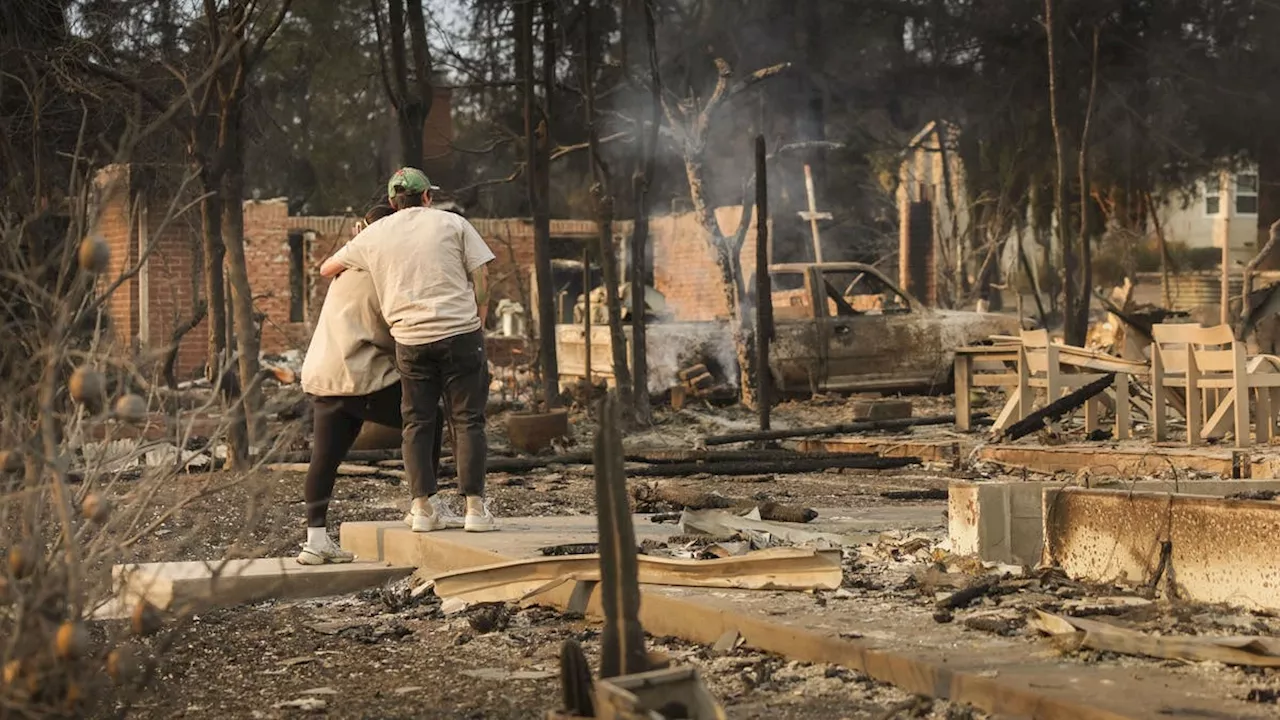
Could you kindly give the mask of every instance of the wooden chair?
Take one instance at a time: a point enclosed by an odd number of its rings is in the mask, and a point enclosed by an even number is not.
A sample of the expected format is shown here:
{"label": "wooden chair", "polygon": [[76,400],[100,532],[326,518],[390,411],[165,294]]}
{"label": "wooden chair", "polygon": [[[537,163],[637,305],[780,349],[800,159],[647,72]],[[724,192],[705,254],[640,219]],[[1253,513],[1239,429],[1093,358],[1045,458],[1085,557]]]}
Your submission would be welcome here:
{"label": "wooden chair", "polygon": [[[1050,403],[1077,389],[1104,377],[1110,372],[1108,366],[1126,366],[1132,364],[1115,358],[1077,348],[1052,343],[1046,330],[1025,330],[1021,332],[1018,366],[1018,386],[1007,410],[1016,404],[1017,418],[1024,418],[1032,412],[1036,391],[1043,388]],[[1115,418],[1114,438],[1127,440],[1130,436],[1130,400],[1129,385],[1132,367],[1115,370],[1114,396]],[[1098,429],[1101,412],[1105,405],[1102,396],[1096,396],[1085,403],[1084,408],[1086,431],[1091,432]],[[1001,431],[1014,421],[1013,414],[1006,412],[998,419],[996,431]]]}
{"label": "wooden chair", "polygon": [[1230,326],[1222,325],[1207,328],[1188,324],[1158,324],[1153,327],[1152,365],[1153,423],[1157,442],[1168,438],[1167,405],[1171,405],[1170,389],[1180,389],[1184,394],[1188,444],[1196,445],[1210,438],[1222,437],[1229,430],[1234,432],[1236,447],[1247,447],[1250,443],[1250,409],[1256,409],[1256,434],[1258,442],[1269,443],[1276,435],[1276,410],[1280,405],[1280,357],[1269,355],[1247,357],[1244,343],[1236,340]]}

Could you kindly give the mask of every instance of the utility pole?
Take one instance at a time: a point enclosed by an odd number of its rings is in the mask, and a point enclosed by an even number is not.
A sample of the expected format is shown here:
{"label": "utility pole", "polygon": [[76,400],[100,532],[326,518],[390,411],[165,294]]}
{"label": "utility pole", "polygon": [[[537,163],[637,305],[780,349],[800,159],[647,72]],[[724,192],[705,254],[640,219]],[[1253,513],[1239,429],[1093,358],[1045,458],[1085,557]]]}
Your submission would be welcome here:
{"label": "utility pole", "polygon": [[815,262],[821,264],[823,261],[818,220],[829,220],[833,218],[832,214],[828,212],[818,212],[816,206],[816,198],[811,167],[808,163],[804,165],[808,205],[808,210],[799,212],[800,217],[810,222]]}

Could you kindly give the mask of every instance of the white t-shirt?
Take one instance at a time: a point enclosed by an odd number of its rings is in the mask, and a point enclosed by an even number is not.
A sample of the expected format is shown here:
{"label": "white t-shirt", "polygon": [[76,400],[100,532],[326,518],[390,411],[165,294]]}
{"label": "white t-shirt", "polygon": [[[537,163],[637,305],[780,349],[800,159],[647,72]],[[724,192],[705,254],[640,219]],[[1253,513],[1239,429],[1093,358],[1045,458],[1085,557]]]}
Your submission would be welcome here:
{"label": "white t-shirt", "polygon": [[317,396],[356,396],[372,394],[400,381],[394,362],[394,342],[382,317],[374,285],[368,273],[351,269],[333,280],[328,289],[301,371],[301,380],[304,391]]}
{"label": "white t-shirt", "polygon": [[369,272],[376,288],[383,314],[397,343],[410,346],[427,344],[481,329],[470,273],[496,258],[472,225],[459,215],[430,208],[407,208],[377,221],[358,234],[332,257],[347,267]]}

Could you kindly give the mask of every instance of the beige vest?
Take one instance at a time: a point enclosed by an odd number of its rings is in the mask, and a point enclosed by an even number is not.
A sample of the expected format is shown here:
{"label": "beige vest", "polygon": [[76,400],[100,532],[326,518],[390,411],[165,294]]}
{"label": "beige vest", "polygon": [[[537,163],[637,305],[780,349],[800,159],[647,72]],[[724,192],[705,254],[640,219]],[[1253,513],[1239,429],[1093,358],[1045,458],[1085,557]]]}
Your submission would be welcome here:
{"label": "beige vest", "polygon": [[368,273],[348,269],[330,283],[302,369],[302,387],[308,393],[319,396],[355,396],[372,394],[399,381],[394,359],[394,343],[380,311],[374,284]]}

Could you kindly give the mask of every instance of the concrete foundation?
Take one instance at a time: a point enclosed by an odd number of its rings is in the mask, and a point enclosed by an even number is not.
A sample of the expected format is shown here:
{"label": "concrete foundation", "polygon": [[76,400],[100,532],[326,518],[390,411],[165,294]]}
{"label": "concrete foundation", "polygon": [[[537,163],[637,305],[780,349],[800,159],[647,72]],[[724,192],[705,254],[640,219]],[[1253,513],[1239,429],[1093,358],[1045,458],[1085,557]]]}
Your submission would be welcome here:
{"label": "concrete foundation", "polygon": [[[1046,490],[1056,491],[1067,487],[1062,482],[1041,482],[975,483],[956,481],[951,483],[948,494],[948,527],[952,550],[959,554],[976,556],[986,561],[1036,566],[1042,559],[1044,530],[1043,495]],[[1220,498],[1235,493],[1251,491],[1280,491],[1280,480],[1235,481],[1229,480],[1175,481],[1092,482],[1093,489],[1136,490],[1164,495],[1178,493]]]}
{"label": "concrete foundation", "polygon": [[1088,444],[1047,447],[1030,445],[989,445],[978,449],[977,460],[998,463],[1012,469],[1024,468],[1029,471],[1041,473],[1075,473],[1086,470],[1095,475],[1121,477],[1164,475],[1171,470],[1181,473],[1192,471],[1215,474],[1225,478],[1276,477],[1273,459],[1247,450],[1235,455],[1233,451],[1199,448],[1153,446],[1144,442],[1114,446]]}
{"label": "concrete foundation", "polygon": [[414,567],[390,565],[384,562],[364,560],[352,563],[315,566],[301,566],[292,557],[218,562],[172,562],[114,566],[113,575],[117,597],[127,605],[145,600],[162,609],[192,607],[224,607],[267,599],[301,599],[351,593],[405,577],[413,572]]}
{"label": "concrete foundation", "polygon": [[[668,635],[708,645],[732,631],[747,646],[799,661],[837,664],[912,692],[969,704],[994,716],[1036,718],[1040,720],[1157,720],[1164,717],[1269,717],[1267,708],[1225,695],[1208,680],[1195,675],[1176,675],[1167,669],[1143,667],[1139,673],[1089,663],[1067,662],[1050,653],[1032,653],[1024,641],[968,633],[954,626],[882,616],[870,606],[853,606],[837,614],[814,614],[812,599],[807,594],[641,586],[640,620],[652,636]],[[434,574],[527,556],[550,536],[584,538],[580,525],[571,532],[556,524],[578,518],[504,518],[504,531],[482,535],[450,531],[412,534],[386,524],[344,523],[343,542],[351,550],[367,542],[391,555],[408,554],[432,560],[422,571]],[[594,618],[602,616],[600,585],[589,583],[567,583],[536,596],[536,603],[562,609],[572,608]],[[900,623],[905,636],[883,631]],[[527,527],[531,537],[512,530],[512,526]],[[855,639],[841,637],[846,627]],[[637,522],[639,533],[646,522]]]}
{"label": "concrete foundation", "polygon": [[1235,500],[1180,494],[1075,489],[1047,490],[1043,493],[1045,560],[1058,565],[1072,577],[1094,581],[1163,587],[1171,583],[1179,599],[1208,603],[1220,603],[1256,609],[1280,610],[1280,502]]}

